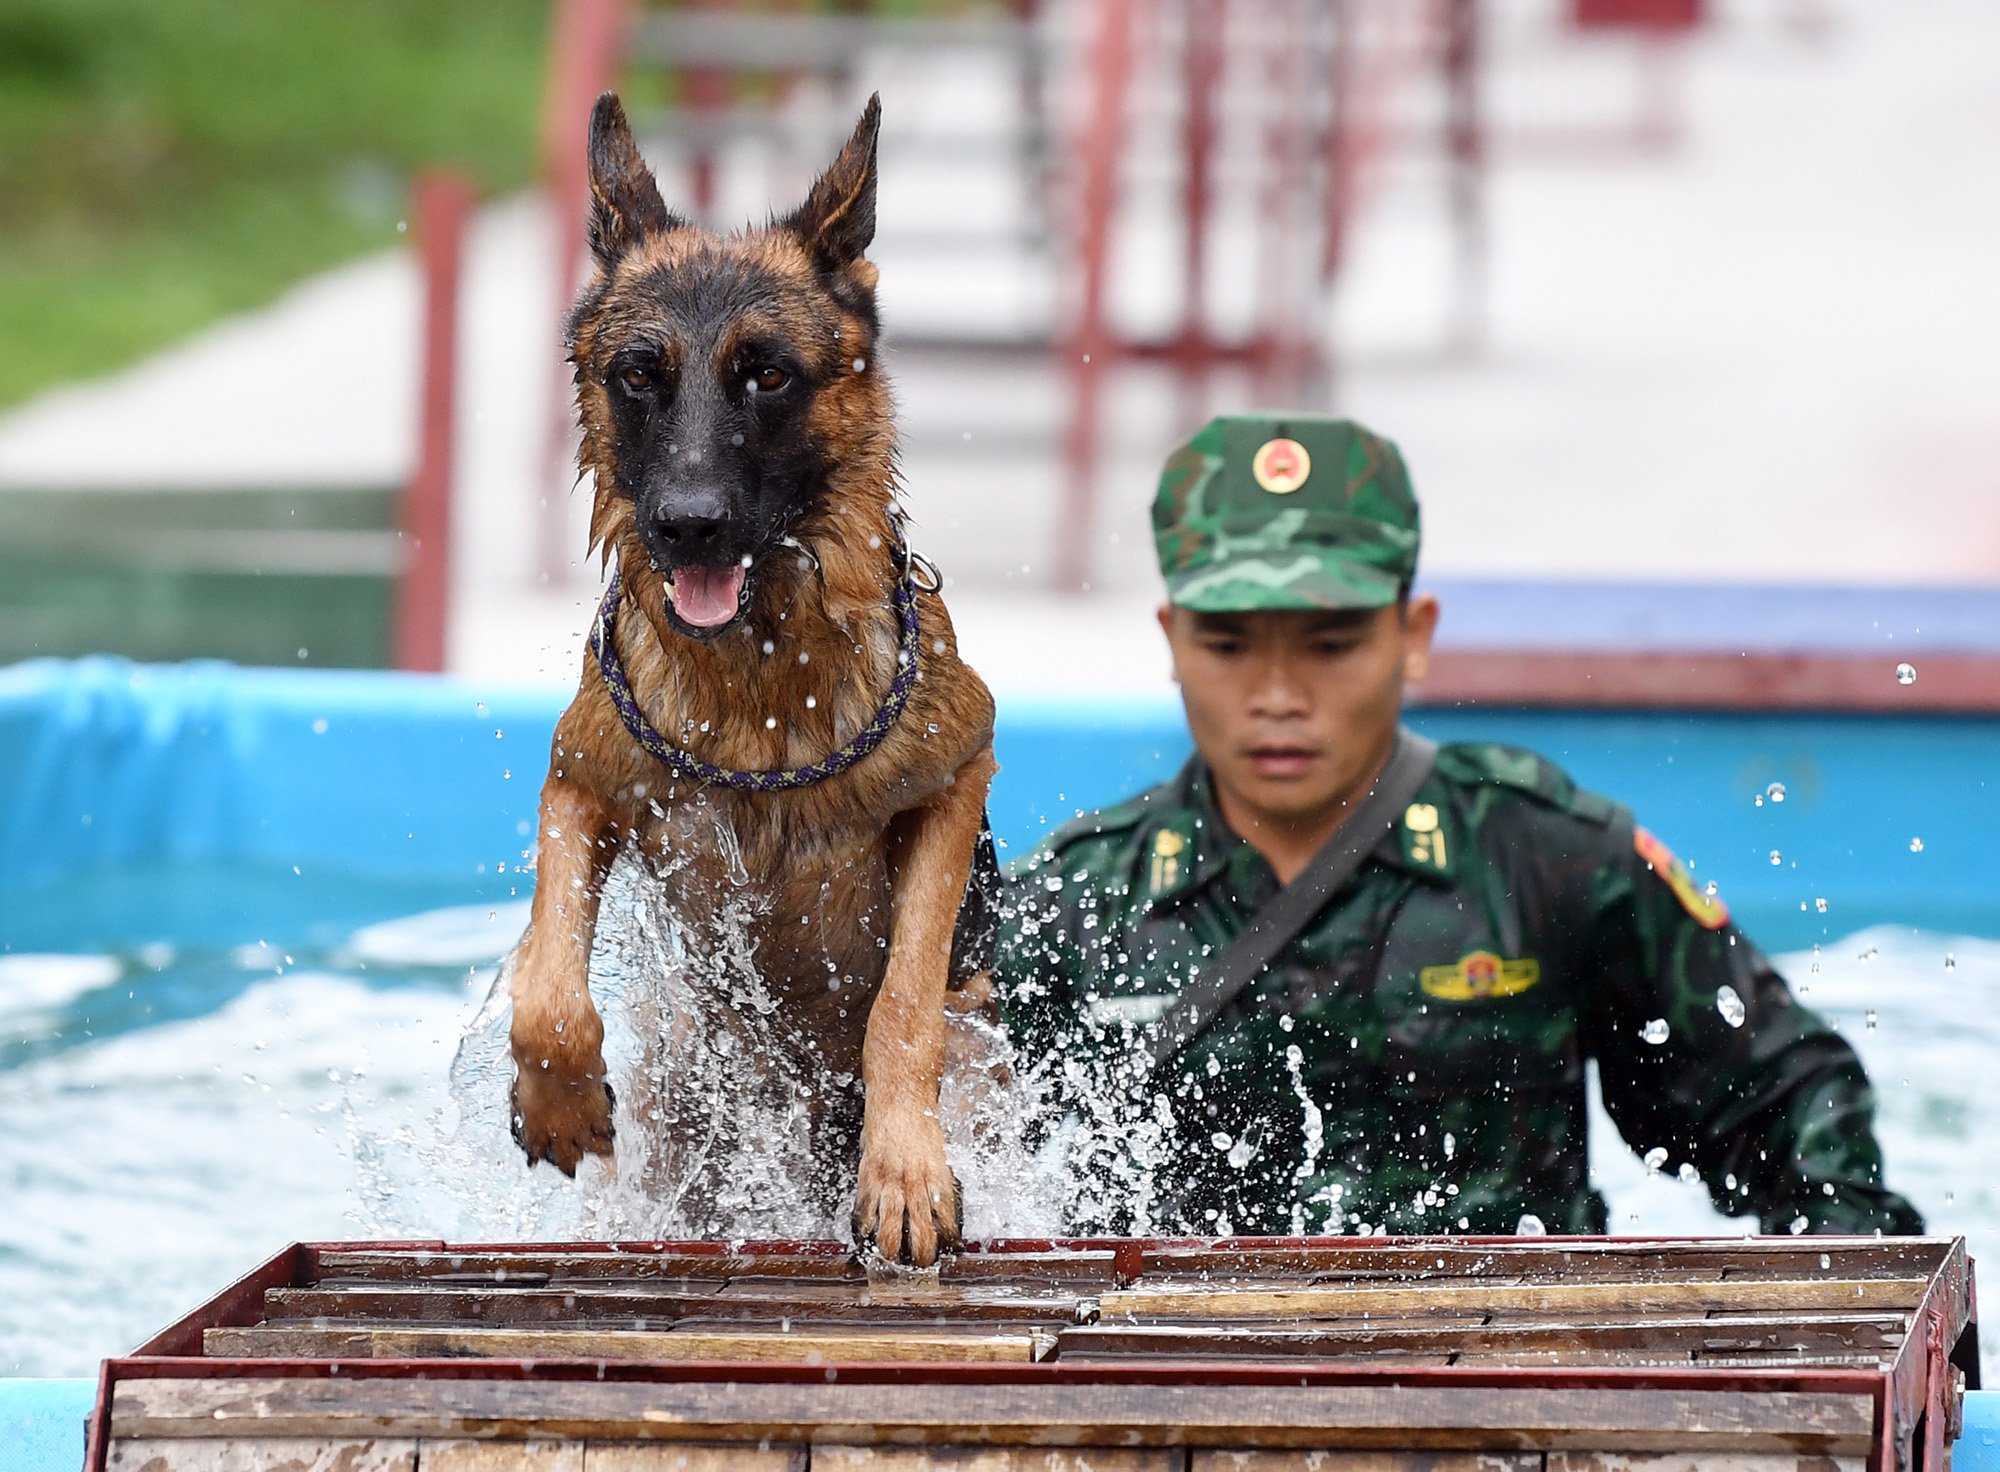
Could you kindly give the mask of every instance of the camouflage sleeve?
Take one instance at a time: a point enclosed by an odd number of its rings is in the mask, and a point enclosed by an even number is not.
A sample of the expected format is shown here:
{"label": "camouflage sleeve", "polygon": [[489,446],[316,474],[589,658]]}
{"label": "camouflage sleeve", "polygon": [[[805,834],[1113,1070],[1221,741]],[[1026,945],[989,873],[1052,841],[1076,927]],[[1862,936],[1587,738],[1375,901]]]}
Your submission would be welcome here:
{"label": "camouflage sleeve", "polygon": [[1586,1045],[1597,1059],[1604,1101],[1622,1136],[1640,1153],[1665,1152],[1664,1169],[1692,1165],[1719,1209],[1733,1216],[1754,1209],[1764,1232],[1915,1233],[1923,1229],[1917,1210],[1883,1185],[1883,1160],[1873,1129],[1874,1097],[1857,1055],[1825,1021],[1797,1002],[1781,976],[1676,859],[1644,830],[1614,822],[1606,834],[1611,848],[1593,880],[1592,909],[1597,970],[1583,1003]]}

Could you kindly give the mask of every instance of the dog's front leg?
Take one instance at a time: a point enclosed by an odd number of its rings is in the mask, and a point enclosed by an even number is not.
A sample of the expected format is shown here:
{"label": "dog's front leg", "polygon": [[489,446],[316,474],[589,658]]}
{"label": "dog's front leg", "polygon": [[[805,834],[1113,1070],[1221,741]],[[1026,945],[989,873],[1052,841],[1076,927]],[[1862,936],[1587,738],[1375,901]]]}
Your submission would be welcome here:
{"label": "dog's front leg", "polygon": [[609,1154],[613,1143],[612,1098],[602,1054],[603,1025],[588,992],[588,968],[603,882],[617,851],[617,824],[597,795],[552,772],[543,789],[536,883],[529,927],[518,949],[512,987],[511,1047],[516,1069],[512,1106],[514,1136],[532,1164],[544,1157],[571,1176],[585,1153]]}
{"label": "dog's front leg", "polygon": [[944,1002],[953,937],[995,763],[989,746],[960,768],[944,791],[894,820],[888,833],[892,891],[889,957],[881,988],[870,1013],[863,1050],[864,1119],[854,1223],[857,1244],[872,1242],[884,1257],[926,1267],[959,1242],[963,1222],[957,1182],[946,1161],[939,1095],[945,1052]]}

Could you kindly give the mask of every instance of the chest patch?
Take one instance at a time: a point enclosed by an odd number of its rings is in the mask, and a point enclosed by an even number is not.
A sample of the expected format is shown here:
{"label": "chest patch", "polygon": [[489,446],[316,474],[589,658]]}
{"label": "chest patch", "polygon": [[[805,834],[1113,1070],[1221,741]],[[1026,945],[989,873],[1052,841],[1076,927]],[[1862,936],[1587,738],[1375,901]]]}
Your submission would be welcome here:
{"label": "chest patch", "polygon": [[1643,828],[1634,827],[1634,843],[1637,854],[1668,886],[1691,917],[1705,929],[1720,929],[1729,922],[1729,910],[1720,899],[1698,887],[1689,871],[1659,839]]}
{"label": "chest patch", "polygon": [[1524,992],[1537,984],[1541,977],[1540,962],[1532,958],[1508,959],[1490,951],[1479,950],[1468,954],[1455,963],[1424,968],[1418,977],[1422,992],[1441,1000],[1460,1002],[1505,998]]}

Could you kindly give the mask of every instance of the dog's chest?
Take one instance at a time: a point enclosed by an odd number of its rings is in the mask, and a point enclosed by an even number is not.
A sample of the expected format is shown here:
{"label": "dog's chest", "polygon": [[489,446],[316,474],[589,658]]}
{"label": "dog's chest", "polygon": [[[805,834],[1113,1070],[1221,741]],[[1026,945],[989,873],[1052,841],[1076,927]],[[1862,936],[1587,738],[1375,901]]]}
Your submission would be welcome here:
{"label": "dog's chest", "polygon": [[682,923],[719,945],[749,943],[766,986],[776,994],[817,1002],[827,995],[876,985],[886,964],[890,913],[890,890],[884,846],[879,836],[830,839],[822,830],[804,834],[771,799],[740,800],[724,795],[705,795],[693,801],[661,808],[640,839],[667,901]]}

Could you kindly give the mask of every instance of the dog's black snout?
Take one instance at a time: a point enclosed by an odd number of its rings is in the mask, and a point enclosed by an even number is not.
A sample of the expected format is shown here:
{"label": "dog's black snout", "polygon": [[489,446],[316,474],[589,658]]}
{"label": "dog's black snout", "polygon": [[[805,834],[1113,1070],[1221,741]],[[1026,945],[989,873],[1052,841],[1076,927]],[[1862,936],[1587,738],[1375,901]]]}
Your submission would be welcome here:
{"label": "dog's black snout", "polygon": [[718,543],[729,523],[727,503],[719,491],[704,489],[669,494],[660,500],[654,512],[658,532],[669,546],[695,560]]}

